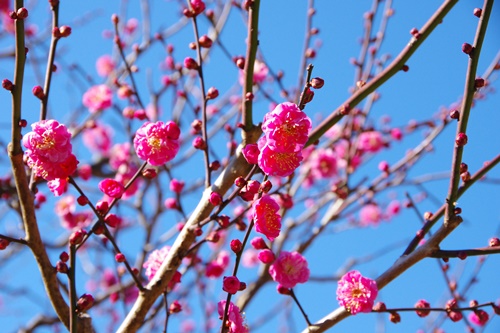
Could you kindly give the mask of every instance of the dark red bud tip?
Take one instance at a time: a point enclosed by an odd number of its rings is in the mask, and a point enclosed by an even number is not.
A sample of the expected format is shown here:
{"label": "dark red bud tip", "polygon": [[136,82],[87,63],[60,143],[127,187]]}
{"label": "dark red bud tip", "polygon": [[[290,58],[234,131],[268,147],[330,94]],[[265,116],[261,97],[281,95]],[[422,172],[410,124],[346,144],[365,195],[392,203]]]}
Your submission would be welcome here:
{"label": "dark red bud tip", "polygon": [[214,99],[218,97],[219,95],[219,91],[214,87],[210,87],[207,92],[207,98],[210,99]]}
{"label": "dark red bud tip", "polygon": [[403,65],[402,70],[404,72],[408,72],[409,70],[409,66],[407,65]]}
{"label": "dark red bud tip", "polygon": [[392,323],[397,323],[401,322],[401,318],[399,314],[400,313],[395,312],[391,312],[390,314],[390,318],[389,318]]}
{"label": "dark red bud tip", "polygon": [[324,85],[324,80],[322,78],[316,77],[315,76],[310,82],[311,87],[315,89],[319,89],[323,87]]}
{"label": "dark red bud tip", "polygon": [[462,46],[462,51],[466,54],[470,55],[474,49],[474,47],[468,43],[464,43]]}
{"label": "dark red bud tip", "polygon": [[480,8],[475,8],[473,11],[474,16],[479,17],[477,18],[481,17],[482,13],[482,9]]}
{"label": "dark red bud tip", "polygon": [[485,80],[482,78],[476,78],[475,81],[475,88],[477,89],[485,86]]}
{"label": "dark red bud tip", "polygon": [[16,13],[17,17],[17,19],[21,19],[22,20],[27,18],[28,16],[28,10],[26,8],[22,7],[18,9]]}
{"label": "dark red bud tip", "polygon": [[118,24],[119,22],[119,18],[117,14],[112,14],[111,19],[111,20],[114,24]]}
{"label": "dark red bud tip", "polygon": [[126,259],[124,254],[122,253],[117,253],[115,256],[115,260],[120,263],[125,262],[125,258]]}
{"label": "dark red bud tip", "polygon": [[199,68],[199,66],[195,59],[194,59],[190,57],[186,57],[184,60],[184,67],[188,69],[195,70]]}
{"label": "dark red bud tip", "polygon": [[461,251],[458,253],[458,258],[462,260],[465,260],[467,258],[467,254],[465,252]]}
{"label": "dark red bud tip", "polygon": [[212,39],[207,36],[208,35],[204,35],[199,38],[199,43],[201,47],[205,48],[209,48],[211,47],[213,43]]}
{"label": "dark red bud tip", "polygon": [[495,247],[500,246],[500,239],[496,237],[489,239],[489,246],[491,247]]}
{"label": "dark red bud tip", "polygon": [[34,86],[32,90],[33,95],[40,99],[42,99],[46,96],[45,95],[43,91],[43,88],[40,86]]}
{"label": "dark red bud tip", "polygon": [[460,112],[457,110],[452,110],[449,115],[451,119],[454,119],[459,120],[460,118]]}
{"label": "dark red bud tip", "polygon": [[71,34],[72,30],[71,27],[64,25],[59,28],[60,36],[63,37],[67,37]]}
{"label": "dark red bud tip", "polygon": [[455,142],[458,147],[461,147],[466,145],[468,141],[468,138],[466,134],[464,133],[458,133],[457,137],[456,138]]}
{"label": "dark red bud tip", "polygon": [[12,91],[13,87],[14,87],[13,83],[9,80],[8,79],[4,79],[3,81],[2,79],[2,86],[5,90]]}

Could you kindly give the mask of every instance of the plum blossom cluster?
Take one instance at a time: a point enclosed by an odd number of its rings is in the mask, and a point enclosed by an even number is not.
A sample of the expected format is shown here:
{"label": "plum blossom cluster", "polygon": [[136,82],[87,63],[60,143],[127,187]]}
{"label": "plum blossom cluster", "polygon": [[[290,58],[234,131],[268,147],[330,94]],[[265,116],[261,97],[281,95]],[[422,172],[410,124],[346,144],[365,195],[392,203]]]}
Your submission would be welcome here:
{"label": "plum blossom cluster", "polygon": [[61,188],[65,188],[67,177],[74,173],[77,167],[78,161],[72,152],[71,135],[64,124],[60,124],[55,120],[43,120],[32,124],[32,131],[23,136],[23,144],[26,149],[24,157],[27,164],[33,171],[36,177],[42,178],[50,182],[54,182],[53,187],[49,182],[49,187],[56,195],[60,195],[64,191],[57,191]]}
{"label": "plum blossom cluster", "polygon": [[180,145],[178,140],[180,135],[180,129],[174,122],[170,121],[166,123],[159,121],[154,123],[150,122],[144,123],[136,132],[133,142],[135,150],[140,159],[147,161],[150,164],[154,166],[160,166],[171,160],[175,157],[179,150]]}
{"label": "plum blossom cluster", "polygon": [[378,289],[376,281],[372,280],[361,275],[359,271],[352,270],[345,274],[338,282],[337,296],[340,306],[342,306],[353,315],[354,315],[360,312],[371,312],[375,300],[378,294]]}
{"label": "plum blossom cluster", "polygon": [[262,126],[264,136],[259,139],[257,146],[253,145],[247,145],[243,152],[248,162],[253,164],[257,163],[266,175],[286,177],[293,173],[300,164],[303,159],[302,150],[308,138],[309,133],[311,129],[311,120],[295,103],[285,102],[276,106],[274,110],[266,114]]}

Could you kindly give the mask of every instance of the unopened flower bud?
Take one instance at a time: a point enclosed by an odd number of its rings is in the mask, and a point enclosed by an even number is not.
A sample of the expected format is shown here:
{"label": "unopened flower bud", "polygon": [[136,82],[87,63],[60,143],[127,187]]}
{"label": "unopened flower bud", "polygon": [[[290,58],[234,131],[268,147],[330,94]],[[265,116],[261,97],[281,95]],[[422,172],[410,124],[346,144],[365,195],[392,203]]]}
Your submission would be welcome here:
{"label": "unopened flower bud", "polygon": [[457,135],[455,142],[458,147],[461,147],[466,145],[468,141],[468,138],[466,134],[461,132]]}
{"label": "unopened flower bud", "polygon": [[59,257],[62,262],[67,262],[69,259],[69,254],[67,252],[63,251],[63,253],[62,251]]}
{"label": "unopened flower bud", "polygon": [[454,119],[459,120],[460,116],[460,112],[457,110],[453,110],[451,111],[450,111],[449,115],[451,119]]}
{"label": "unopened flower bud", "polygon": [[238,239],[233,239],[232,241],[231,239],[230,246],[231,250],[236,254],[240,253],[242,249],[242,244],[240,240]]}
{"label": "unopened flower bud", "polygon": [[322,78],[316,77],[312,79],[311,79],[310,83],[311,87],[315,89],[319,89],[323,87],[324,85],[324,80]]}
{"label": "unopened flower bud", "polygon": [[56,268],[55,266],[57,272],[65,274],[68,273],[69,269],[66,263],[62,261],[57,261],[56,266]]}
{"label": "unopened flower bud", "polygon": [[247,183],[247,181],[243,178],[245,177],[240,176],[235,179],[234,184],[238,187],[242,187],[246,185]]}
{"label": "unopened flower bud", "polygon": [[425,310],[430,308],[430,304],[426,301],[422,299],[416,303],[414,307],[420,309],[415,311],[419,317],[425,317],[429,315],[430,314],[430,310]]}
{"label": "unopened flower bud", "polygon": [[291,295],[291,291],[290,289],[285,287],[280,284],[278,284],[277,289],[278,293],[284,295]]}
{"label": "unopened flower bud", "polygon": [[483,87],[484,87],[485,83],[485,80],[482,78],[476,78],[475,81],[475,88],[477,89]]}
{"label": "unopened flower bud", "polygon": [[6,79],[5,79],[3,80],[2,81],[2,86],[5,90],[12,91],[14,85],[13,84],[10,80]]}
{"label": "unopened flower bud", "polygon": [[372,310],[376,312],[381,312],[386,311],[387,308],[386,307],[385,303],[381,302],[377,302],[373,307]]}
{"label": "unopened flower bud", "polygon": [[473,12],[474,16],[479,17],[477,18],[481,17],[482,13],[482,9],[480,8],[474,8]]}
{"label": "unopened flower bud", "polygon": [[195,139],[194,137],[193,144],[192,142],[194,148],[201,150],[204,150],[208,147],[207,146],[205,142],[202,137],[196,137]]}
{"label": "unopened flower bud", "polygon": [[180,303],[176,300],[172,302],[169,307],[169,313],[178,313],[182,311],[182,307]]}
{"label": "unopened flower bud", "polygon": [[45,96],[42,86],[34,86],[32,90],[33,95],[40,99],[40,100],[46,97]]}
{"label": "unopened flower bud", "polygon": [[142,171],[143,178],[144,177],[148,179],[153,179],[157,177],[157,173],[156,169],[152,168],[148,168]]}
{"label": "unopened flower bud", "polygon": [[195,70],[199,68],[199,66],[195,59],[194,59],[190,57],[186,57],[184,60],[184,67],[188,69]]}
{"label": "unopened flower bud", "polygon": [[92,307],[94,303],[94,299],[92,295],[88,294],[83,294],[78,300],[76,306],[76,308],[78,312],[82,312],[86,311]]}
{"label": "unopened flower bud", "polygon": [[5,250],[8,246],[10,244],[9,240],[2,238],[0,238],[0,250]]}
{"label": "unopened flower bud", "polygon": [[17,19],[18,19],[22,20],[27,18],[28,16],[28,10],[26,8],[22,7],[18,9],[16,13]]}
{"label": "unopened flower bud", "polygon": [[500,246],[500,239],[496,237],[489,239],[489,246],[491,247],[495,247]]}
{"label": "unopened flower bud", "polygon": [[228,226],[230,222],[230,218],[226,215],[219,215],[216,219],[216,220],[222,228],[224,228]]}
{"label": "unopened flower bud", "polygon": [[72,31],[71,27],[64,25],[59,28],[60,36],[64,38],[64,37],[68,37],[71,33]]}
{"label": "unopened flower bud", "polygon": [[219,242],[220,238],[220,234],[219,233],[214,231],[215,232],[211,232],[206,238],[207,241],[210,242],[215,243]]}
{"label": "unopened flower bud", "polygon": [[470,55],[474,49],[475,48],[471,45],[467,43],[464,43],[462,46],[462,51],[466,54]]}
{"label": "unopened flower bud", "polygon": [[221,204],[223,200],[222,196],[217,192],[211,192],[209,199],[209,201],[212,205],[217,206]]}
{"label": "unopened flower bud", "polygon": [[470,173],[469,172],[465,172],[460,175],[462,180],[464,183],[470,181],[471,177]]}
{"label": "unopened flower bud", "polygon": [[220,162],[216,160],[210,163],[209,167],[211,171],[217,171],[221,166]]}
{"label": "unopened flower bud", "polygon": [[400,317],[399,313],[392,311],[394,312],[390,312],[390,314],[389,318],[392,323],[399,323],[401,321],[401,317]]}
{"label": "unopened flower bud", "polygon": [[214,99],[218,97],[219,95],[219,91],[214,87],[210,87],[207,92],[207,98],[210,99]]}
{"label": "unopened flower bud", "polygon": [[271,189],[272,188],[272,184],[270,180],[267,180],[260,184],[260,192],[264,193],[268,193]]}
{"label": "unopened flower bud", "polygon": [[80,229],[75,231],[70,235],[69,239],[69,243],[72,245],[76,245],[80,244],[83,240],[86,234],[87,234],[85,230],[84,229]]}
{"label": "unopened flower bud", "polygon": [[116,262],[120,263],[125,262],[126,259],[124,254],[122,253],[117,253],[115,256],[115,258]]}
{"label": "unopened flower bud", "polygon": [[207,35],[204,35],[199,38],[199,42],[200,46],[206,48],[210,48],[212,46],[213,42]]}

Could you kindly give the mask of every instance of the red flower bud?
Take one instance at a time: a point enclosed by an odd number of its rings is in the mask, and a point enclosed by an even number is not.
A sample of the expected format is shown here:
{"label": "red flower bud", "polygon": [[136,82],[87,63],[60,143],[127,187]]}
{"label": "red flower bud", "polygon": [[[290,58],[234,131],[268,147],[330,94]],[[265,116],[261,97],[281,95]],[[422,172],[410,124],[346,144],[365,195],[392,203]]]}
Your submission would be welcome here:
{"label": "red flower bud", "polygon": [[195,59],[194,59],[190,57],[186,57],[184,60],[184,67],[188,69],[195,70],[199,68],[199,66]]}
{"label": "red flower bud", "polygon": [[40,99],[43,99],[45,96],[43,89],[41,86],[34,86],[32,90],[33,95]]}
{"label": "red flower bud", "polygon": [[13,84],[10,80],[6,79],[5,79],[3,80],[2,81],[2,86],[5,90],[12,91],[14,85]]}
{"label": "red flower bud", "polygon": [[218,97],[219,95],[219,91],[214,87],[210,87],[207,92],[207,98],[210,99],[214,99]]}
{"label": "red flower bud", "polygon": [[466,54],[470,55],[474,49],[475,48],[471,45],[467,43],[464,43],[462,46],[462,51]]}
{"label": "red flower bud", "polygon": [[212,46],[213,42],[207,35],[204,35],[199,38],[199,42],[200,46],[206,48],[210,48]]}
{"label": "red flower bud", "polygon": [[468,140],[467,136],[466,134],[461,132],[460,134],[459,132],[456,138],[455,142],[458,147],[465,146],[467,144]]}
{"label": "red flower bud", "polygon": [[78,312],[82,312],[86,311],[92,307],[94,303],[94,299],[92,295],[88,294],[83,294],[78,300],[76,306],[76,308]]}

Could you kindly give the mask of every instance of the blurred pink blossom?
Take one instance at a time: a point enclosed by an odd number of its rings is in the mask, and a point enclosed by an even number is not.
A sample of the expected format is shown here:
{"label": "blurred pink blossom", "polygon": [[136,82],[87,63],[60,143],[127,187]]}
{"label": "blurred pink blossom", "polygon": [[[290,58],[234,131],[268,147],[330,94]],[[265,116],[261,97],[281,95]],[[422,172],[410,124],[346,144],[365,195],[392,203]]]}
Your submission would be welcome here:
{"label": "blurred pink blossom", "polygon": [[111,136],[112,138],[112,130],[109,126],[100,124],[96,122],[94,126],[90,128],[86,128],[83,132],[83,141],[86,147],[93,151],[97,152],[103,156],[108,156],[109,154],[112,143]]}
{"label": "blurred pink blossom", "polygon": [[379,206],[371,203],[372,204],[367,204],[362,207],[359,214],[359,221],[362,226],[366,226],[370,225],[377,226],[380,222],[382,220],[383,216],[382,212]]}
{"label": "blurred pink blossom", "polygon": [[94,112],[105,110],[103,109],[109,108],[112,104],[112,93],[111,89],[107,86],[103,84],[104,85],[99,85],[93,86],[86,91],[83,96],[82,101],[84,106],[88,108],[91,113],[96,113]]}
{"label": "blurred pink blossom", "polygon": [[115,64],[111,56],[109,55],[104,55],[100,57],[99,57],[96,62],[96,68],[98,75],[102,77],[106,77],[110,75],[113,71],[115,68]]}

